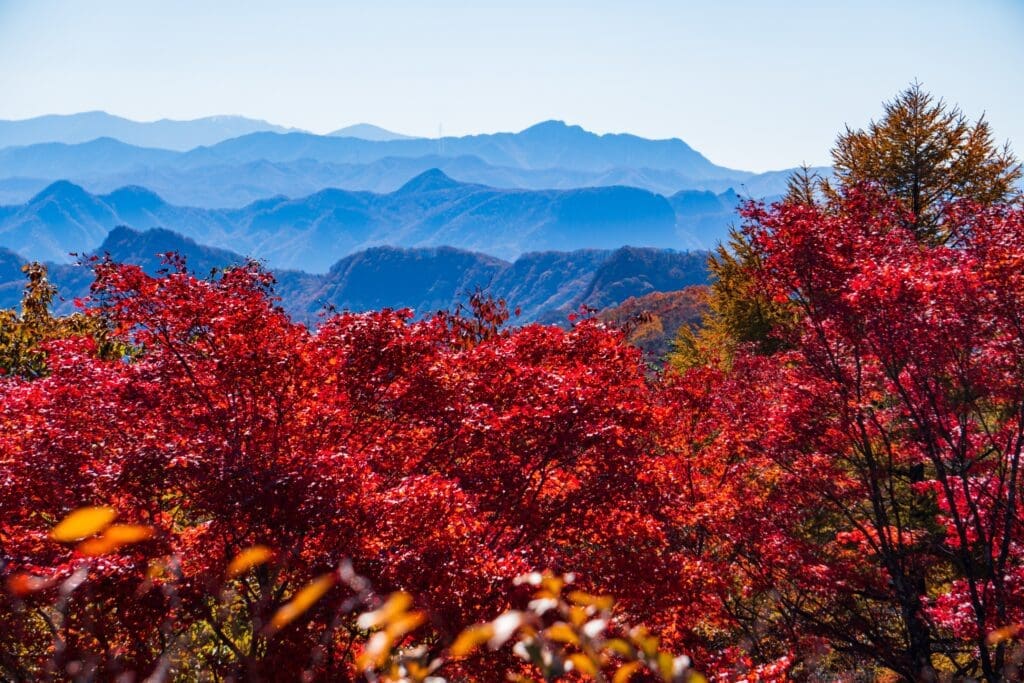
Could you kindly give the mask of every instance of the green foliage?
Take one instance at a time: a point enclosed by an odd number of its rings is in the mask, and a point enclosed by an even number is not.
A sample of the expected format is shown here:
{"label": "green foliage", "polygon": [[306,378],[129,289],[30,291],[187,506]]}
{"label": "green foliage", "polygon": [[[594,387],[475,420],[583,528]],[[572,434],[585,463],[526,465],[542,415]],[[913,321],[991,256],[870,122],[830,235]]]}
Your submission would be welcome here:
{"label": "green foliage", "polygon": [[50,311],[50,306],[57,292],[55,287],[49,282],[45,265],[34,262],[23,267],[27,280],[23,294],[20,314],[12,310],[0,310],[0,373],[17,375],[29,378],[39,377],[46,374],[45,356],[41,347],[46,342],[64,338],[85,336],[93,338],[101,355],[105,357],[115,357],[126,351],[124,347],[109,343],[105,322],[101,318],[77,313],[62,317],[54,317]]}
{"label": "green foliage", "polygon": [[791,323],[795,315],[788,303],[771,301],[758,286],[754,276],[760,265],[760,256],[757,249],[740,230],[734,229],[730,231],[729,246],[720,245],[709,258],[708,265],[714,279],[707,293],[707,308],[698,330],[682,327],[676,338],[674,351],[669,357],[669,362],[675,367],[682,369],[700,366],[710,362],[728,363],[739,344],[751,344],[758,353],[771,354],[781,347],[782,341],[771,332]]}

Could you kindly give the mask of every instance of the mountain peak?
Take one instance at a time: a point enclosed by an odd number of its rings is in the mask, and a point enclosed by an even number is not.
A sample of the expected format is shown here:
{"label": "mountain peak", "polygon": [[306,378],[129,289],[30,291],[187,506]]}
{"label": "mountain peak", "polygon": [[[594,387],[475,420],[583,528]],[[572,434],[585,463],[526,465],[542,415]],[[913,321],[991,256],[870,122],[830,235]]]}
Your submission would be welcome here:
{"label": "mountain peak", "polygon": [[537,123],[523,130],[520,134],[533,136],[542,135],[556,135],[563,134],[567,132],[577,133],[587,133],[580,125],[570,125],[563,121],[553,119]]}
{"label": "mountain peak", "polygon": [[379,142],[383,141],[406,140],[416,139],[414,137],[401,134],[391,131],[369,123],[358,123],[333,131],[326,135],[333,137],[347,137]]}
{"label": "mountain peak", "polygon": [[118,205],[119,208],[128,207],[139,209],[151,209],[165,204],[164,200],[156,193],[144,187],[136,185],[129,185],[117,189],[101,198],[108,203]]}
{"label": "mountain peak", "polygon": [[438,168],[432,168],[414,177],[399,188],[396,193],[408,194],[438,191],[450,189],[462,185],[458,181],[454,180]]}
{"label": "mountain peak", "polygon": [[57,180],[44,188],[29,200],[28,204],[36,204],[51,199],[69,199],[85,197],[91,198],[91,196],[84,188],[66,180]]}

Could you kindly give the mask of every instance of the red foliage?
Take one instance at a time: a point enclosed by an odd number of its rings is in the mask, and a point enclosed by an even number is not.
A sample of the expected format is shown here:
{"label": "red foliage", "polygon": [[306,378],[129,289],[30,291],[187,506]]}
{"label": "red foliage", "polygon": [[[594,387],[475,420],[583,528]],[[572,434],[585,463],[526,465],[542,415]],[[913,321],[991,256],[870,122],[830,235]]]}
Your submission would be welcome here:
{"label": "red foliage", "polygon": [[[576,572],[581,590],[616,595],[627,622],[644,623],[710,673],[764,680],[882,666],[912,679],[947,672],[996,680],[1014,666],[1008,645],[1024,617],[1020,460],[1024,443],[1024,216],[1020,210],[957,208],[947,218],[955,238],[943,246],[922,246],[889,204],[868,193],[855,193],[828,207],[749,205],[747,233],[763,255],[756,276],[765,290],[802,311],[783,353],[768,357],[739,352],[730,368],[706,367],[655,378],[621,334],[587,318],[568,330],[536,325],[508,329],[503,306],[477,298],[470,313],[413,320],[408,310],[335,315],[314,331],[290,321],[269,296],[270,277],[253,265],[200,281],[179,268],[157,279],[132,266],[101,264],[89,315],[101,317],[132,351],[123,359],[104,358],[85,337],[47,342],[44,377],[0,377],[0,552],[11,589],[0,598],[0,667],[16,679],[56,666],[114,679],[120,672],[152,673],[166,651],[183,644],[221,675],[345,680],[360,649],[350,607],[352,588],[329,581],[312,607],[276,632],[266,626],[284,601],[345,558],[381,592],[407,591],[430,618],[418,638],[439,653],[466,625],[493,618],[518,600],[511,578],[528,571]],[[47,532],[66,512],[85,505],[112,505],[123,522],[152,526],[155,537],[94,559],[50,539]],[[230,559],[258,543],[273,547],[275,560],[237,578],[224,578]],[[498,680],[511,654],[445,665],[480,680]],[[87,576],[85,583],[62,598],[58,581]]]}
{"label": "red foliage", "polygon": [[946,246],[923,246],[898,216],[899,209],[868,192],[859,192],[825,208],[791,205],[747,206],[748,234],[764,255],[759,282],[778,299],[791,301],[803,314],[787,345],[794,350],[766,358],[740,355],[730,373],[708,377],[708,370],[689,373],[676,389],[692,418],[678,423],[681,467],[695,500],[678,524],[695,535],[692,544],[709,543],[717,571],[730,578],[720,594],[722,612],[736,618],[763,658],[797,652],[811,660],[822,643],[853,661],[873,661],[912,679],[935,677],[936,669],[993,680],[1016,675],[1005,643],[986,638],[990,632],[1024,618],[1020,463],[1024,441],[1024,215],[1019,210],[954,208],[947,218],[955,238]]}
{"label": "red foliage", "polygon": [[[441,316],[414,323],[404,311],[334,316],[314,332],[293,323],[266,297],[267,275],[254,267],[232,270],[213,281],[198,280],[181,271],[153,279],[134,266],[100,265],[93,315],[102,315],[138,353],[128,360],[100,360],[85,340],[59,341],[46,347],[50,375],[35,382],[3,378],[0,429],[2,536],[7,571],[70,572],[82,559],[46,538],[48,528],[70,509],[89,504],[114,505],[124,517],[158,528],[159,540],[91,566],[87,599],[112,642],[67,642],[61,661],[90,661],[106,672],[151,670],[161,654],[158,632],[167,617],[215,624],[208,596],[217,594],[229,559],[256,543],[273,545],[277,569],[246,588],[247,632],[258,634],[285,594],[346,558],[381,591],[408,590],[428,609],[442,643],[470,623],[494,616],[507,606],[512,578],[536,567],[579,570],[584,587],[627,594],[635,590],[636,572],[619,561],[597,563],[595,557],[616,557],[637,533],[607,522],[643,512],[636,473],[654,450],[651,392],[638,352],[592,321],[568,331],[535,325],[504,334],[486,320],[502,312],[480,305],[476,319]],[[306,624],[258,641],[260,670],[298,671],[329,626],[343,590],[322,600]],[[137,595],[148,557],[175,552],[181,557],[183,578],[171,603],[158,590]],[[16,609],[5,624],[32,621]],[[233,634],[215,634],[227,644]]]}

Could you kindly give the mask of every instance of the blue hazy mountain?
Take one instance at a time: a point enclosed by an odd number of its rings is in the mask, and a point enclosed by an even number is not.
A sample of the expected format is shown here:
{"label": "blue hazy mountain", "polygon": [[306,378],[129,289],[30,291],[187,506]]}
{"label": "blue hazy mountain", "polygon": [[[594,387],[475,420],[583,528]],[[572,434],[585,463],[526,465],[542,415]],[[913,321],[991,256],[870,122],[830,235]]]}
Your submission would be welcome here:
{"label": "blue hazy mountain", "polygon": [[[420,247],[452,246],[511,260],[528,251],[568,251],[580,249],[614,249],[626,244],[663,248],[707,248],[713,246],[730,219],[735,194],[724,194],[717,204],[721,208],[718,227],[709,222],[705,204],[717,205],[704,194],[695,195],[699,213],[689,212],[687,197],[666,197],[635,188],[614,186],[568,190],[509,190],[458,182],[436,169],[419,175],[394,192],[383,194],[327,189],[295,200],[282,197],[263,199],[238,209],[210,209],[173,205],[144,187],[125,187],[104,195],[94,195],[65,180],[51,185],[22,205],[0,206],[0,245],[31,259],[67,262],[69,252],[81,253],[96,248],[110,230],[121,224],[140,229],[159,227],[173,230],[199,242],[265,259],[272,267],[324,272],[344,256],[375,246]],[[693,225],[707,234],[692,232]]]}
{"label": "blue hazy mountain", "polygon": [[256,199],[281,194],[296,198],[330,187],[389,193],[424,171],[434,167],[463,182],[522,189],[567,189],[581,187],[621,185],[643,188],[667,196],[684,189],[720,192],[732,187],[754,197],[782,194],[789,171],[755,174],[716,166],[680,140],[648,140],[631,135],[597,135],[553,120],[516,133],[502,133],[442,139],[395,138],[393,133],[361,124],[346,131],[369,138],[301,133],[258,132],[184,152],[118,146],[107,140],[68,146],[45,144],[0,152],[0,200],[21,203],[53,180],[66,179],[100,195],[127,184],[148,187],[175,204],[210,207],[240,207]]}
{"label": "blue hazy mountain", "polygon": [[[418,316],[453,307],[478,289],[507,301],[511,309],[520,308],[519,323],[541,320],[560,323],[582,306],[603,307],[654,291],[671,291],[707,281],[706,254],[627,247],[615,250],[582,250],[570,252],[531,252],[511,262],[478,253],[446,247],[411,249],[376,247],[347,256],[321,275],[281,269],[275,273],[283,306],[298,319],[312,323],[324,308],[359,311],[383,308],[413,308]],[[245,258],[237,253],[204,245],[165,229],[138,231],[119,226],[110,232],[93,254],[140,265],[152,275],[163,267],[162,254],[173,251],[185,257],[191,271],[202,277],[214,270],[243,263]],[[73,264],[49,264],[50,276],[62,296],[56,307],[62,313],[72,309],[71,300],[86,295],[92,280],[91,269]],[[17,254],[0,248],[0,308],[13,308],[19,304],[24,278],[20,270],[24,262]]]}
{"label": "blue hazy mountain", "polygon": [[414,139],[414,137],[396,133],[374,125],[366,123],[358,123],[333,131],[327,135],[337,137],[349,137],[373,141],[384,141],[393,140]]}
{"label": "blue hazy mountain", "polygon": [[710,191],[686,190],[677,193],[667,198],[676,214],[677,225],[680,236],[687,241],[684,246],[693,249],[712,249],[717,243],[726,241],[729,228],[740,223],[736,210],[744,199],[730,188],[719,194]]}
{"label": "blue hazy mountain", "polygon": [[289,129],[263,121],[237,116],[214,116],[191,120],[177,120],[163,119],[151,122],[138,122],[98,111],[65,115],[49,115],[23,120],[0,120],[0,147],[31,145],[48,142],[81,143],[104,137],[110,137],[132,145],[177,150],[186,150],[259,131],[285,132]]}
{"label": "blue hazy mountain", "polygon": [[721,178],[747,177],[751,174],[717,166],[679,139],[650,140],[627,134],[598,135],[559,121],[548,121],[515,133],[497,133],[444,138],[373,141],[347,137],[319,136],[307,133],[254,133],[184,153],[176,163],[185,168],[220,163],[242,163],[260,160],[283,162],[307,159],[337,163],[366,163],[387,157],[419,157],[434,154],[447,157],[474,156],[492,165],[529,169],[561,168],[590,171],[604,171],[622,167],[672,170],[694,177]]}
{"label": "blue hazy mountain", "polygon": [[[720,193],[730,188],[741,190],[746,195],[760,198],[774,196],[784,192],[788,172],[774,172],[736,179],[735,183],[725,179],[695,179],[675,172],[650,169],[621,168],[598,172],[563,169],[524,169],[491,165],[473,156],[445,157],[431,155],[422,157],[388,157],[365,164],[341,164],[304,159],[288,162],[253,161],[240,164],[227,163],[183,169],[172,165],[132,166],[118,170],[53,174],[46,178],[20,176],[0,179],[0,204],[22,203],[58,178],[66,178],[96,194],[103,194],[126,185],[139,185],[149,188],[171,203],[209,208],[240,207],[258,199],[278,195],[301,197],[326,188],[341,188],[382,193],[392,192],[420,173],[435,168],[460,181],[510,189],[568,189],[617,185],[636,187],[669,196],[683,188]],[[52,167],[71,169],[54,162]]]}
{"label": "blue hazy mountain", "polygon": [[0,171],[10,177],[67,179],[73,177],[122,172],[139,168],[158,166],[172,162],[179,154],[169,150],[134,146],[110,137],[102,137],[84,143],[72,144],[52,142],[20,147],[8,147],[0,150]]}
{"label": "blue hazy mountain", "polygon": [[26,261],[19,255],[8,249],[0,248],[0,308],[17,308],[21,300],[25,279],[21,270]]}

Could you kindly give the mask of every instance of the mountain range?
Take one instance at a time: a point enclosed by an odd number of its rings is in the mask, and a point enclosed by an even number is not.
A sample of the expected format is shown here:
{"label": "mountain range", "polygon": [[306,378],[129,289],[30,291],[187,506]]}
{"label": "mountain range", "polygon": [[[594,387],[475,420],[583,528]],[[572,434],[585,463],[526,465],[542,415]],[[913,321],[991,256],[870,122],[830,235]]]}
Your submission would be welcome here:
{"label": "mountain range", "polygon": [[131,185],[100,196],[64,180],[52,184],[23,204],[0,206],[0,244],[30,259],[68,263],[71,252],[80,253],[97,248],[111,229],[124,224],[138,229],[163,227],[209,245],[264,259],[273,268],[325,272],[342,257],[373,246],[418,247],[447,246],[486,253],[499,258],[514,259],[527,251],[613,249],[626,243],[647,247],[682,249],[708,249],[722,238],[740,198],[733,192],[685,191],[667,198],[641,189],[619,186],[555,190],[500,189],[456,181],[435,168],[418,175],[396,191],[387,194],[327,189],[294,200],[281,196],[256,201],[241,208],[213,209],[172,205],[148,189]]}
{"label": "mountain range", "polygon": [[[63,115],[47,115],[21,120],[0,120],[0,147],[21,146],[50,142],[81,143],[104,137],[113,138],[133,145],[183,151],[204,145],[211,145],[228,139],[255,132],[286,132],[299,130],[241,116],[213,116],[190,120],[163,119],[149,122],[140,122],[98,111]],[[336,130],[328,135],[373,140],[407,139],[408,137],[369,124],[361,123]]]}
{"label": "mountain range", "polygon": [[[654,292],[677,290],[707,281],[706,253],[625,247],[612,250],[585,249],[566,252],[530,252],[511,262],[480,253],[446,247],[406,249],[391,247],[375,247],[346,256],[321,275],[291,270],[276,270],[276,290],[285,309],[300,321],[315,322],[318,312],[328,309],[362,311],[383,308],[412,308],[418,316],[452,308],[478,290],[506,300],[511,309],[520,308],[519,323],[538,321],[565,323],[567,316],[583,307],[604,308]],[[118,262],[138,264],[152,274],[162,267],[161,254],[173,251],[185,257],[190,269],[202,277],[216,269],[243,263],[246,258],[234,252],[202,245],[186,237],[165,229],[138,231],[122,226],[111,231],[92,255],[107,256]],[[90,269],[78,264],[49,264],[50,278],[62,296],[56,310],[65,312],[72,309],[71,300],[87,295],[93,277]],[[24,279],[20,269],[25,260],[10,250],[0,249],[0,309],[17,307]]]}
{"label": "mountain range", "polygon": [[[757,174],[717,166],[679,139],[650,140],[627,134],[598,135],[559,121],[543,122],[517,133],[499,133],[437,139],[409,138],[363,123],[323,136],[283,129],[243,118],[241,129],[262,126],[266,128],[185,150],[160,145],[160,135],[132,135],[131,130],[86,141],[64,142],[79,137],[77,121],[61,119],[70,129],[51,133],[51,141],[0,149],[0,203],[22,203],[54,180],[69,180],[98,195],[126,185],[145,186],[176,204],[213,208],[237,208],[256,200],[280,194],[295,198],[329,187],[390,193],[429,168],[438,168],[459,181],[505,188],[534,189],[567,189],[625,184],[668,196],[684,189],[722,192],[732,187],[752,197],[767,197],[783,193],[788,171]],[[116,133],[108,127],[93,127],[98,132]],[[148,124],[126,122],[135,126],[157,126],[158,122]],[[0,138],[2,142],[5,122],[0,122]]]}

